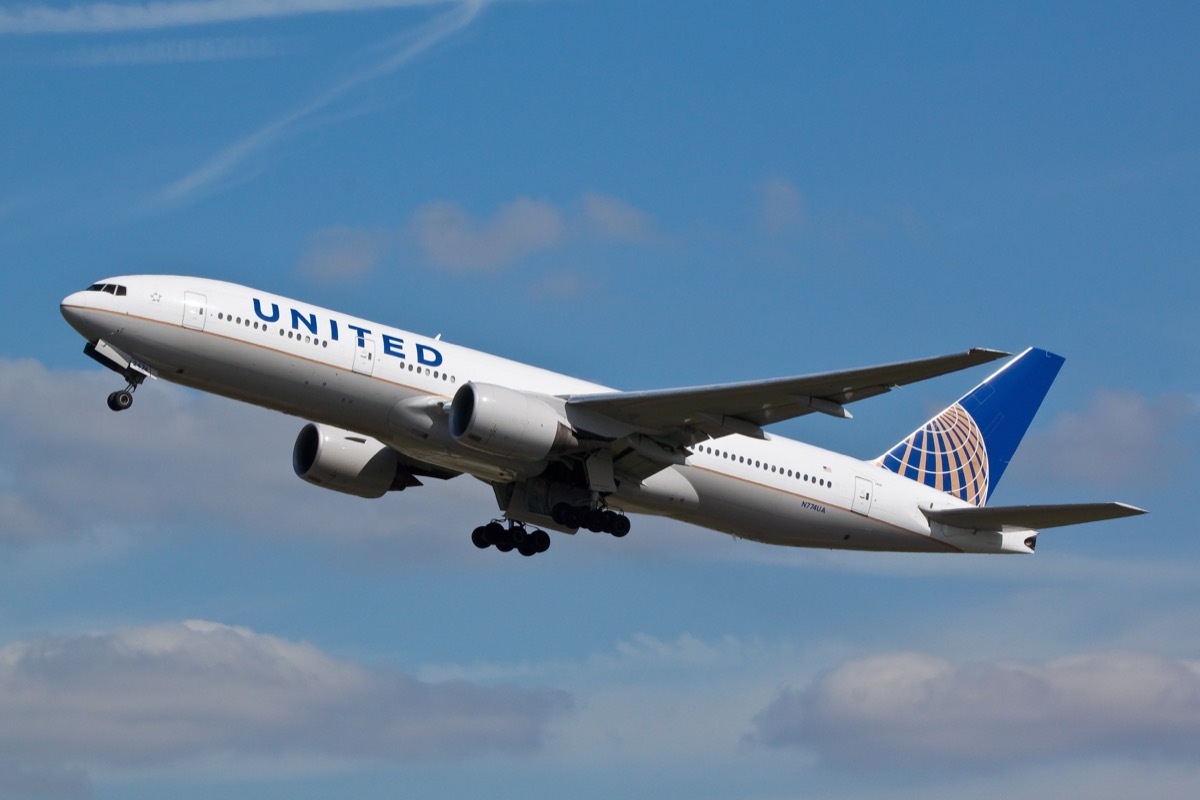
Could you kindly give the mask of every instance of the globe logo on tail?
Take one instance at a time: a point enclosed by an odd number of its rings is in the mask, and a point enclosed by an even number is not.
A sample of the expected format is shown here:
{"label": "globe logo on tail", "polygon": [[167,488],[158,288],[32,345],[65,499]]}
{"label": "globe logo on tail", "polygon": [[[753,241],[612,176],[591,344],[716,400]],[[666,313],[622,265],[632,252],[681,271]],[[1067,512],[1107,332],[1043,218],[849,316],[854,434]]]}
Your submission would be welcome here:
{"label": "globe logo on tail", "polygon": [[878,459],[877,465],[962,499],[976,506],[983,506],[987,500],[989,474],[987,452],[982,432],[974,420],[960,404],[955,403],[923,426]]}

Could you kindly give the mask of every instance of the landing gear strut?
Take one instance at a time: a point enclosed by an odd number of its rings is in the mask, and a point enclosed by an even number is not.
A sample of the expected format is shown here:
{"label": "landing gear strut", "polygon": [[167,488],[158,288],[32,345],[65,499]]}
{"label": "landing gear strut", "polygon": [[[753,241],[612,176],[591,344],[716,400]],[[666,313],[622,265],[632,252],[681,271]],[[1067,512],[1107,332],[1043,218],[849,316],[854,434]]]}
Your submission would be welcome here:
{"label": "landing gear strut", "polygon": [[476,547],[483,549],[493,545],[502,552],[509,552],[515,549],[522,555],[528,557],[548,550],[551,542],[549,534],[539,529],[529,529],[522,523],[512,520],[507,521],[507,526],[496,519],[491,522],[474,529],[471,538]]}

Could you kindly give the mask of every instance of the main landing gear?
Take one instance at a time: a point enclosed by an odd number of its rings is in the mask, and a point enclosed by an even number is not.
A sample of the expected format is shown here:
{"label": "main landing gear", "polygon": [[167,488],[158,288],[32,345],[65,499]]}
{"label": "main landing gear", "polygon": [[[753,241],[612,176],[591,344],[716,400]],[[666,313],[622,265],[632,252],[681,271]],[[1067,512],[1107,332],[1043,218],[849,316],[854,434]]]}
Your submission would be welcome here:
{"label": "main landing gear", "polygon": [[619,539],[630,532],[631,524],[628,517],[607,509],[573,506],[567,503],[557,503],[552,510],[552,517],[556,523],[573,528],[584,528],[592,532],[607,533]]}
{"label": "main landing gear", "polygon": [[142,378],[139,374],[135,377],[131,377],[125,389],[113,392],[108,396],[107,401],[108,407],[114,411],[122,411],[130,408],[133,402],[133,394],[136,389],[142,382]]}
{"label": "main landing gear", "polygon": [[472,533],[472,541],[477,548],[484,549],[493,545],[502,552],[508,552],[515,549],[522,555],[528,557],[548,550],[551,542],[549,534],[539,529],[529,529],[522,523],[509,520],[506,527],[502,522],[494,520],[488,524],[478,527]]}
{"label": "main landing gear", "polygon": [[[549,534],[542,530],[527,528],[525,524],[514,520],[494,520],[488,524],[475,528],[471,536],[473,544],[482,550],[494,545],[500,552],[509,552],[515,549],[524,557],[547,551],[551,543]],[[606,533],[619,538],[629,533],[631,526],[628,516],[603,508],[586,508],[558,502],[552,510],[552,517],[557,524],[574,529],[582,528],[599,533]]]}

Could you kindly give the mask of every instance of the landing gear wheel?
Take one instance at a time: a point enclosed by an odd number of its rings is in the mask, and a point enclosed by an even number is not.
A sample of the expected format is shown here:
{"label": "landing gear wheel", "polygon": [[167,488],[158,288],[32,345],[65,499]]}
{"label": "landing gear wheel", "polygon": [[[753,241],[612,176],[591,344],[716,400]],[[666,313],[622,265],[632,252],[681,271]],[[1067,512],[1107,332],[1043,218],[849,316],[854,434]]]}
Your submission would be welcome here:
{"label": "landing gear wheel", "polygon": [[538,551],[532,543],[527,541],[522,544],[517,546],[517,550],[522,556],[529,557],[536,555]]}
{"label": "landing gear wheel", "polygon": [[483,526],[479,526],[472,531],[471,539],[473,544],[480,549],[487,549],[491,544],[486,528]]}
{"label": "landing gear wheel", "polygon": [[544,531],[539,529],[534,531],[530,536],[531,542],[536,549],[536,552],[545,552],[549,549],[551,542],[549,534]]}
{"label": "landing gear wheel", "polygon": [[614,515],[611,527],[611,534],[615,537],[619,538],[623,537],[629,533],[631,529],[631,523],[627,516],[620,515]]}
{"label": "landing gear wheel", "polygon": [[109,408],[114,411],[122,411],[127,409],[132,405],[133,399],[132,391],[126,390],[112,392],[108,397],[107,402]]}
{"label": "landing gear wheel", "polygon": [[604,511],[597,509],[592,509],[585,512],[583,516],[583,526],[593,532],[606,532],[607,515]]}
{"label": "landing gear wheel", "polygon": [[556,503],[552,509],[551,514],[552,519],[558,524],[570,528],[577,528],[581,526],[581,522],[582,510],[564,502]]}

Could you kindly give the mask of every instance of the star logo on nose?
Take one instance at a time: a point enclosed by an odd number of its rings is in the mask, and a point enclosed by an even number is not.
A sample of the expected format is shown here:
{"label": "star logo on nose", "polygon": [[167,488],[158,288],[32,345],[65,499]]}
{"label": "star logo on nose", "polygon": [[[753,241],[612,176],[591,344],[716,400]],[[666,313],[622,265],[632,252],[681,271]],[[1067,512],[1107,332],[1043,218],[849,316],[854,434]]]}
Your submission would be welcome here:
{"label": "star logo on nose", "polygon": [[158,292],[153,292],[150,298],[153,302],[157,303],[161,301],[162,295]]}

